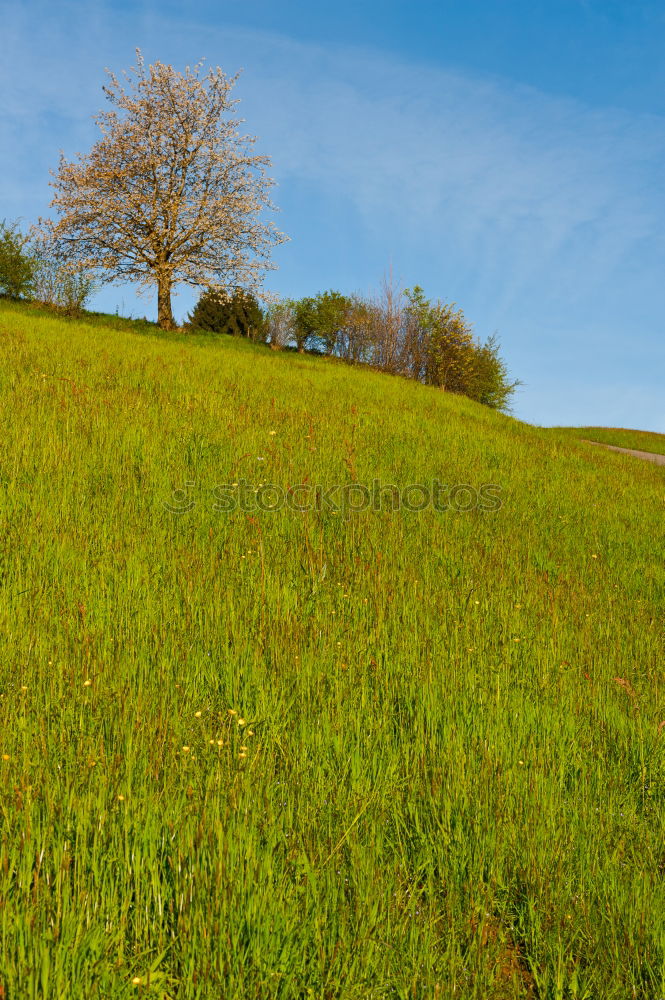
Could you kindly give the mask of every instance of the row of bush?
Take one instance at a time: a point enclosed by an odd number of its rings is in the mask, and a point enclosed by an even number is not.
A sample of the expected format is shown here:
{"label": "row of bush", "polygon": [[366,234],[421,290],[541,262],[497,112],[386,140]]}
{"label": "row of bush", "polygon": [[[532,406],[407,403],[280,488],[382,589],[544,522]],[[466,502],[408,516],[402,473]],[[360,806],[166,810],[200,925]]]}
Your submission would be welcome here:
{"label": "row of bush", "polygon": [[519,383],[510,379],[495,336],[480,343],[460,308],[450,304],[428,300],[420,287],[402,290],[391,280],[385,280],[379,294],[373,298],[330,291],[297,300],[290,299],[272,303],[262,310],[254,295],[240,290],[233,294],[210,290],[203,294],[188,320],[187,327],[222,334],[238,335],[269,344],[275,350],[313,351],[412,379],[469,397],[495,409],[507,410],[512,396]]}
{"label": "row of bush", "polygon": [[[494,336],[483,342],[477,340],[461,309],[446,303],[429,301],[420,287],[403,290],[386,278],[378,296],[345,295],[337,291],[326,291],[314,296],[273,302],[262,308],[254,295],[242,289],[231,293],[216,289],[205,290],[187,321],[186,328],[242,337],[268,344],[275,350],[313,351],[462,394],[495,409],[506,410],[519,381],[511,381]],[[0,224],[0,292],[12,298],[30,298],[71,315],[79,314],[94,289],[94,282],[85,271],[77,270],[55,252],[52,245],[36,236],[25,237],[17,225]]]}

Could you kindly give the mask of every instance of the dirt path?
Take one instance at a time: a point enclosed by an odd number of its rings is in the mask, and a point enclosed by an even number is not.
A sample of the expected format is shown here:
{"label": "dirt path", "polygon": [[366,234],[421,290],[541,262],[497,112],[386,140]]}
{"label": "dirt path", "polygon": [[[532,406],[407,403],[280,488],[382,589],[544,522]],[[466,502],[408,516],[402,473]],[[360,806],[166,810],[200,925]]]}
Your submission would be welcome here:
{"label": "dirt path", "polygon": [[638,450],[625,448],[617,446],[581,439],[583,442],[606,448],[607,449],[629,455],[661,465],[665,465],[665,455]]}

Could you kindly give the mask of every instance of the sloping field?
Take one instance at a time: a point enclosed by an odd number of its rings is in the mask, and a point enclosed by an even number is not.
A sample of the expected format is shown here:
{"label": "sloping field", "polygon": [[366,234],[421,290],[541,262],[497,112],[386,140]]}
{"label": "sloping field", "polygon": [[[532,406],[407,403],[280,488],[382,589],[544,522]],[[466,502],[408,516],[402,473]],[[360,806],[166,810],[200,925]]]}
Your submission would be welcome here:
{"label": "sloping field", "polygon": [[[665,906],[664,469],[557,437],[431,388],[313,358],[282,354],[231,339],[161,337],[48,318],[4,304],[0,308],[0,633],[3,645],[0,673],[0,980],[2,1000],[353,998],[652,1000],[665,995]],[[370,499],[374,483],[399,487],[400,510]],[[434,479],[441,483],[437,504],[420,507]]]}

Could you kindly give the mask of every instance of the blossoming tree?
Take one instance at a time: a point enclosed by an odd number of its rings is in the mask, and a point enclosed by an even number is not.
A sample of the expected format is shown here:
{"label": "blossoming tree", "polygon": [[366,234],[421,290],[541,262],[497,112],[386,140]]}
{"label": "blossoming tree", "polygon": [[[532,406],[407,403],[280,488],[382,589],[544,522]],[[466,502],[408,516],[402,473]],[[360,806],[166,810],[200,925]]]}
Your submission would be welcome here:
{"label": "blossoming tree", "polygon": [[229,96],[239,76],[229,77],[218,67],[202,74],[202,63],[181,73],[159,62],[146,67],[139,49],[136,67],[124,74],[124,84],[108,70],[109,83],[102,88],[113,109],[95,116],[102,135],[86,157],[79,153],[76,162],[67,162],[63,154],[52,182],[56,194],[51,203],[59,217],[45,225],[73,267],[92,270],[100,281],[130,280],[145,288],[157,286],[159,325],[166,330],[174,326],[171,304],[173,286],[180,283],[201,287],[258,289],[264,272],[275,267],[270,261],[271,248],[287,239],[263,214],[274,207],[268,197],[274,181],[265,174],[271,160],[254,152],[255,137],[241,135],[237,128],[244,120],[233,117],[238,101]]}

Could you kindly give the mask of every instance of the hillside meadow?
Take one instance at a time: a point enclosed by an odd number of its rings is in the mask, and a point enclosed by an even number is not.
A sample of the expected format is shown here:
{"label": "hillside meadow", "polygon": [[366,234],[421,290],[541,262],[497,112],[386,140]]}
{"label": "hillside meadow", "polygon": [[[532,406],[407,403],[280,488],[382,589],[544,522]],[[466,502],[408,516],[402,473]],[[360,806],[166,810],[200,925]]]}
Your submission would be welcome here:
{"label": "hillside meadow", "polygon": [[[308,356],[279,353],[235,339],[159,333],[147,325],[68,321],[0,302],[0,805],[0,996],[5,1000],[260,1000],[408,1000],[653,1000],[665,996],[665,746],[663,509],[665,469],[534,428],[434,388]],[[301,511],[286,499],[297,485],[394,484],[399,490],[433,481],[467,487],[449,509],[353,509],[320,501]],[[257,508],[262,483],[282,487],[280,509]],[[489,485],[500,504],[467,503]]]}

